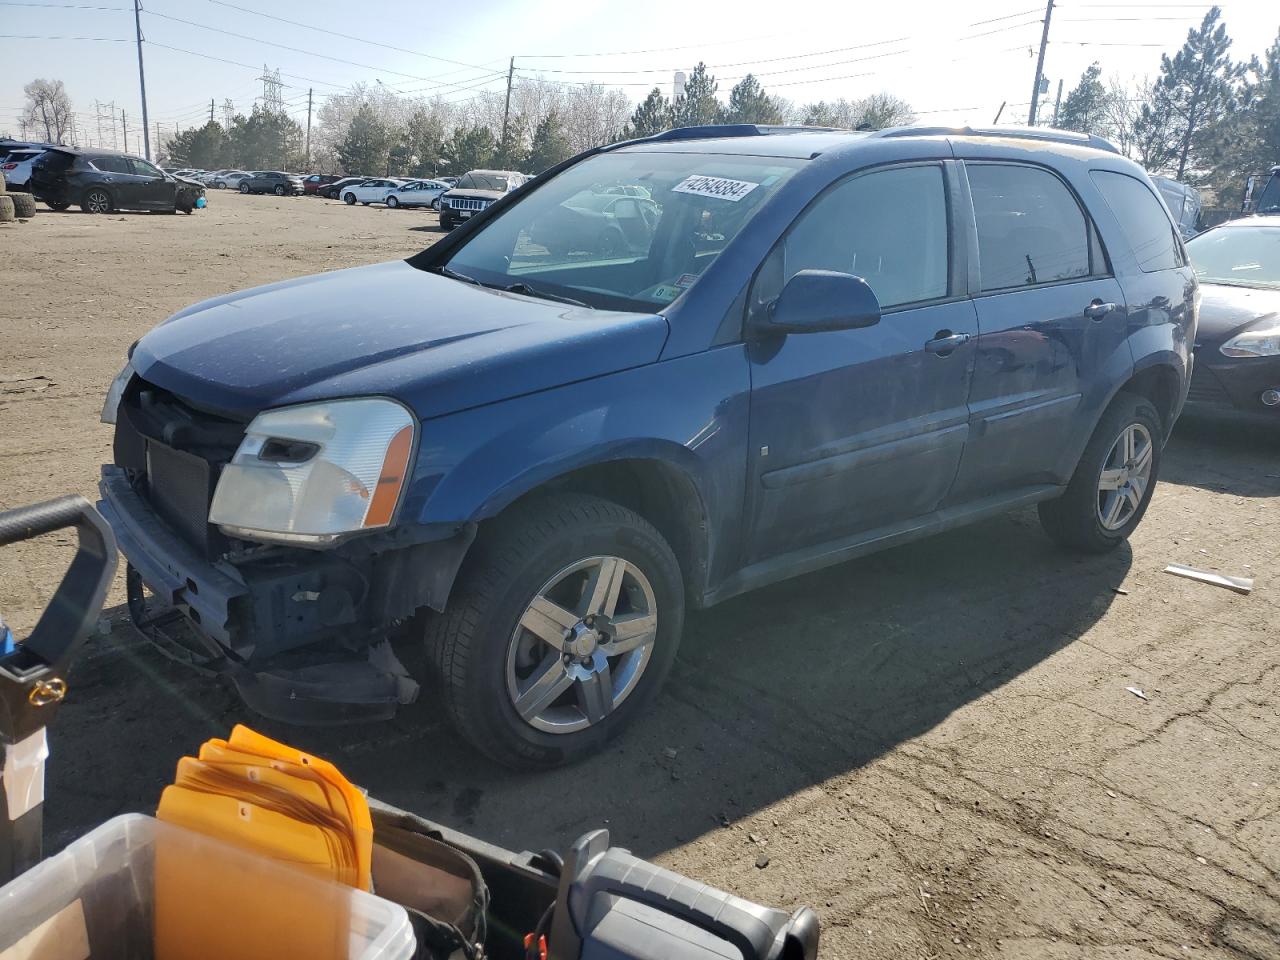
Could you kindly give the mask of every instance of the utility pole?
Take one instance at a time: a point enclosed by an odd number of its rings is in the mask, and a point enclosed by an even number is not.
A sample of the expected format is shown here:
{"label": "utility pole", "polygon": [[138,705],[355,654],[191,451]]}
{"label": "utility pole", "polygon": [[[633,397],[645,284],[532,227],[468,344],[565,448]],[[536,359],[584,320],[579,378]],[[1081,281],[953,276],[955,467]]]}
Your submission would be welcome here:
{"label": "utility pole", "polygon": [[1061,104],[1063,89],[1063,79],[1060,78],[1058,85],[1053,115],[1052,125],[1056,128],[1058,124],[1059,113]]}
{"label": "utility pole", "polygon": [[214,98],[211,98],[210,105],[209,122],[212,123],[214,122],[214,118],[215,102]]}
{"label": "utility pole", "polygon": [[[509,70],[507,79],[506,96],[502,128],[502,134],[501,145],[504,150],[507,145],[507,139],[510,105],[514,68],[514,55],[510,60]],[[504,163],[512,159],[504,157]]]}
{"label": "utility pole", "polygon": [[306,130],[306,142],[304,168],[310,170],[310,151],[311,129],[312,105],[312,95],[313,91],[309,87],[308,94],[307,123]]}
{"label": "utility pole", "polygon": [[123,137],[124,151],[126,154],[128,151],[128,142],[127,123],[126,112],[123,107],[121,110],[122,130]]}
{"label": "utility pole", "polygon": [[1029,114],[1028,124],[1034,126],[1036,122],[1038,105],[1045,53],[1048,41],[1051,17],[1054,4],[1054,0],[1048,0],[1043,25],[1042,37],[1038,57]]}
{"label": "utility pole", "polygon": [[142,35],[140,21],[140,0],[134,0],[135,23],[142,112],[142,126],[144,141],[144,156],[149,162],[151,158],[147,102],[146,93],[142,43]]}

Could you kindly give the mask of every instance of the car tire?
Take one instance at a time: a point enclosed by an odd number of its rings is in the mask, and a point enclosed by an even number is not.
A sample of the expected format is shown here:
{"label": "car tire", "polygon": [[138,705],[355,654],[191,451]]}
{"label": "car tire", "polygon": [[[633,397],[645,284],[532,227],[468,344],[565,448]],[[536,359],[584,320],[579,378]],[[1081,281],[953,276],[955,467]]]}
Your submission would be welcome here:
{"label": "car tire", "polygon": [[35,216],[37,210],[36,201],[33,195],[23,192],[10,192],[5,194],[12,199],[16,219],[29,219]]}
{"label": "car tire", "polygon": [[220,181],[215,181],[213,185],[215,189],[225,189],[226,186],[224,182]]}
{"label": "car tire", "polygon": [[275,195],[281,197],[285,195],[286,191],[284,187],[278,184],[274,189]]}
{"label": "car tire", "polygon": [[45,204],[52,210],[56,212],[65,212],[71,205],[70,203],[63,201],[45,201]]}
{"label": "car tire", "polygon": [[353,193],[347,192],[343,198],[344,202],[348,205],[354,205],[356,202],[356,198]]}
{"label": "car tire", "polygon": [[440,218],[440,225],[443,230],[450,231],[455,228],[456,224],[453,220],[442,215]]}
{"label": "car tire", "polygon": [[252,191],[248,183],[241,183],[239,187],[239,193],[247,195]]}
{"label": "car tire", "polygon": [[399,206],[399,202],[397,198],[393,196],[389,196],[386,200],[386,204],[388,208],[394,209]]}
{"label": "car tire", "polygon": [[[479,750],[506,767],[538,770],[579,759],[600,749],[646,707],[661,686],[674,661],[684,622],[683,577],[671,548],[655,528],[636,513],[610,501],[575,493],[531,498],[482,531],[466,561],[443,614],[430,614],[426,630],[428,657],[446,710],[457,731]],[[547,605],[566,619],[584,615],[573,629],[574,653],[563,653],[521,624],[528,617],[536,617],[532,604]],[[602,647],[591,651],[596,638],[609,636],[627,620],[644,626],[642,643],[613,657]],[[596,594],[593,584],[616,573],[612,617],[602,614],[603,627],[588,627],[585,619],[591,596],[610,596],[609,588]],[[544,668],[555,684],[550,699],[530,700],[534,677]],[[515,704],[524,698],[527,721]],[[647,629],[650,614],[655,628]]]}
{"label": "car tire", "polygon": [[432,200],[431,205],[431,209],[438,212],[441,208],[440,199],[437,197]]}
{"label": "car tire", "polygon": [[1127,539],[1144,516],[1158,479],[1164,435],[1162,417],[1147,398],[1121,391],[1103,414],[1064,493],[1059,498],[1038,504],[1040,523],[1048,536],[1062,546],[1078,552],[1098,554],[1108,552]]}
{"label": "car tire", "polygon": [[81,204],[81,208],[84,212],[93,214],[111,213],[114,209],[113,199],[109,191],[101,187],[92,187],[85,191]]}

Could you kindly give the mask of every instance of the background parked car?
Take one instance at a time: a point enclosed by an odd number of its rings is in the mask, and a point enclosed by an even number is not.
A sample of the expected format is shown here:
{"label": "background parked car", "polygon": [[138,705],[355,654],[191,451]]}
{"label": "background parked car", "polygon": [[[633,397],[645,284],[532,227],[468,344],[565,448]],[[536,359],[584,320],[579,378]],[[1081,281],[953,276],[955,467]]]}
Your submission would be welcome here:
{"label": "background parked car", "polygon": [[214,177],[211,184],[215,189],[234,189],[238,190],[240,183],[253,175],[251,172],[238,170],[225,173]]}
{"label": "background parked car", "polygon": [[1201,233],[1186,245],[1200,283],[1201,302],[1195,347],[1196,359],[1188,400],[1197,407],[1214,407],[1264,415],[1280,426],[1280,215],[1260,216],[1231,221]]}
{"label": "background parked car", "polygon": [[1184,240],[1195,236],[1199,229],[1199,221],[1202,204],[1202,199],[1198,189],[1163,176],[1153,175],[1151,179],[1167,205]]}
{"label": "background parked car", "polygon": [[437,180],[416,180],[409,182],[386,194],[385,202],[389,207],[406,206],[420,207],[427,206],[437,210],[440,208],[440,196],[449,189],[449,185]]}
{"label": "background parked car", "polygon": [[8,187],[18,190],[25,190],[31,174],[31,168],[35,160],[45,152],[46,146],[24,146],[10,149],[5,154],[0,147],[0,171],[4,176]]}
{"label": "background parked car", "polygon": [[322,187],[336,182],[343,178],[339,175],[331,175],[311,174],[303,180],[304,190],[307,195],[318,195]]}
{"label": "background parked car", "polygon": [[60,146],[47,150],[33,165],[29,187],[36,198],[55,210],[64,210],[76,203],[87,213],[106,213],[115,210],[150,210],[191,212],[205,192],[204,186],[198,182],[169,174],[142,158],[117,152]]}
{"label": "background parked car", "polygon": [[501,197],[523,185],[530,177],[517,171],[475,170],[467,173],[446,193],[440,198],[441,226],[450,230],[459,222],[486,208]]}
{"label": "background parked car", "polygon": [[300,176],[277,171],[257,171],[239,181],[238,188],[242,194],[273,193],[278,196],[290,194],[300,194],[304,192],[303,181]]}
{"label": "background parked car", "polygon": [[341,189],[340,198],[349,205],[359,202],[365,205],[384,202],[390,192],[404,185],[407,181],[398,179],[380,178],[366,179],[358,184],[351,184]]}
{"label": "background parked car", "polygon": [[370,178],[362,176],[348,176],[326,185],[321,186],[318,191],[319,195],[327,199],[339,199],[342,189],[350,185],[359,184]]}

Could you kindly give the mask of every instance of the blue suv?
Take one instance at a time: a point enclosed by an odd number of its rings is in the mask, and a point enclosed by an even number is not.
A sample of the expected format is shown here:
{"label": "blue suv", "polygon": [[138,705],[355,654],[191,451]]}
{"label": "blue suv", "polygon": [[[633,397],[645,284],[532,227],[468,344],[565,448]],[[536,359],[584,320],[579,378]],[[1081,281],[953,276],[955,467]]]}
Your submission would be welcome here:
{"label": "blue suv", "polygon": [[311,276],[212,299],[174,315],[135,345],[108,398],[103,418],[115,423],[114,463],[103,468],[101,504],[128,560],[128,599],[136,623],[172,656],[226,674],[257,712],[294,722],[387,718],[420,689],[401,659],[425,651],[425,673],[461,735],[501,763],[530,767],[563,762],[598,748],[651,702],[674,662],[686,609],[1033,503],[1050,537],[1072,549],[1098,553],[1119,546],[1143,517],[1158,474],[1163,444],[1186,398],[1198,289],[1178,232],[1144,172],[1100,139],[1046,130],[905,128],[870,133],[732,126],[681,130],[588,152],[551,170],[408,260]]}

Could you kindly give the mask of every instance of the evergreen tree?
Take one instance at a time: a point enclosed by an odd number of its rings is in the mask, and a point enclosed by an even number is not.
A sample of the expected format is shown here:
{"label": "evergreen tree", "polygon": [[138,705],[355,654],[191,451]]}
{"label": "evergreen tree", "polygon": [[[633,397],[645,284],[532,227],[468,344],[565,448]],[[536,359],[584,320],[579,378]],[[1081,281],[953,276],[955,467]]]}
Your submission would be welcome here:
{"label": "evergreen tree", "polygon": [[752,74],[748,74],[731,89],[727,108],[724,112],[724,123],[735,123],[781,124],[785,120],[773,99],[767,95],[758,80]]}
{"label": "evergreen tree", "polygon": [[1106,101],[1109,94],[1101,81],[1101,66],[1096,60],[1082,74],[1078,83],[1067,95],[1058,114],[1057,125],[1060,129],[1102,135],[1106,126]]}
{"label": "evergreen tree", "polygon": [[425,177],[433,175],[441,164],[444,151],[445,137],[445,130],[443,122],[439,114],[419,109],[409,119],[405,134],[410,156],[409,169],[414,176]]}
{"label": "evergreen tree", "polygon": [[1160,129],[1157,120],[1170,119],[1168,140],[1164,145],[1162,166],[1171,170],[1175,179],[1183,180],[1191,163],[1200,159],[1196,154],[1204,139],[1205,130],[1223,115],[1231,103],[1235,84],[1241,73],[1226,54],[1231,42],[1220,19],[1222,11],[1215,5],[1205,16],[1200,27],[1190,31],[1183,47],[1173,58],[1162,54],[1160,76],[1155,89],[1155,103],[1143,111],[1142,122],[1146,131],[1152,133]]}
{"label": "evergreen tree", "polygon": [[524,168],[527,172],[538,174],[571,156],[572,150],[558,113],[553,110],[547,114],[537,126],[532,139],[531,147],[524,161]]}
{"label": "evergreen tree", "polygon": [[287,113],[271,111],[260,105],[256,105],[249,116],[236,115],[227,131],[229,162],[247,170],[262,169],[287,170],[302,163],[303,147],[303,130]]}
{"label": "evergreen tree", "polygon": [[496,147],[495,138],[487,128],[479,126],[458,128],[451,139],[444,146],[444,165],[448,174],[460,176],[471,170],[486,168],[492,164]]}
{"label": "evergreen tree", "polygon": [[708,74],[704,63],[699,62],[688,77],[683,94],[673,104],[673,126],[680,127],[716,124],[721,122],[722,110],[716,95],[719,88],[714,76]]}
{"label": "evergreen tree", "polygon": [[350,123],[346,136],[337,147],[338,158],[344,171],[358,175],[383,175],[387,169],[392,139],[386,127],[368,103],[361,105]]}
{"label": "evergreen tree", "polygon": [[1218,122],[1206,130],[1207,158],[1211,172],[1210,183],[1216,192],[1219,206],[1235,207],[1243,197],[1249,175],[1264,174],[1280,159],[1280,34],[1275,41],[1264,53],[1262,58],[1253,58],[1244,73],[1243,81],[1232,105]]}
{"label": "evergreen tree", "polygon": [[203,169],[215,170],[228,161],[229,145],[227,136],[221,125],[215,121],[211,121],[200,127],[191,128],[171,138],[166,145],[166,153],[172,162]]}
{"label": "evergreen tree", "polygon": [[671,128],[673,124],[672,105],[663,95],[658,87],[654,87],[643,102],[637,107],[630,121],[628,132],[630,137],[645,137],[657,134]]}

